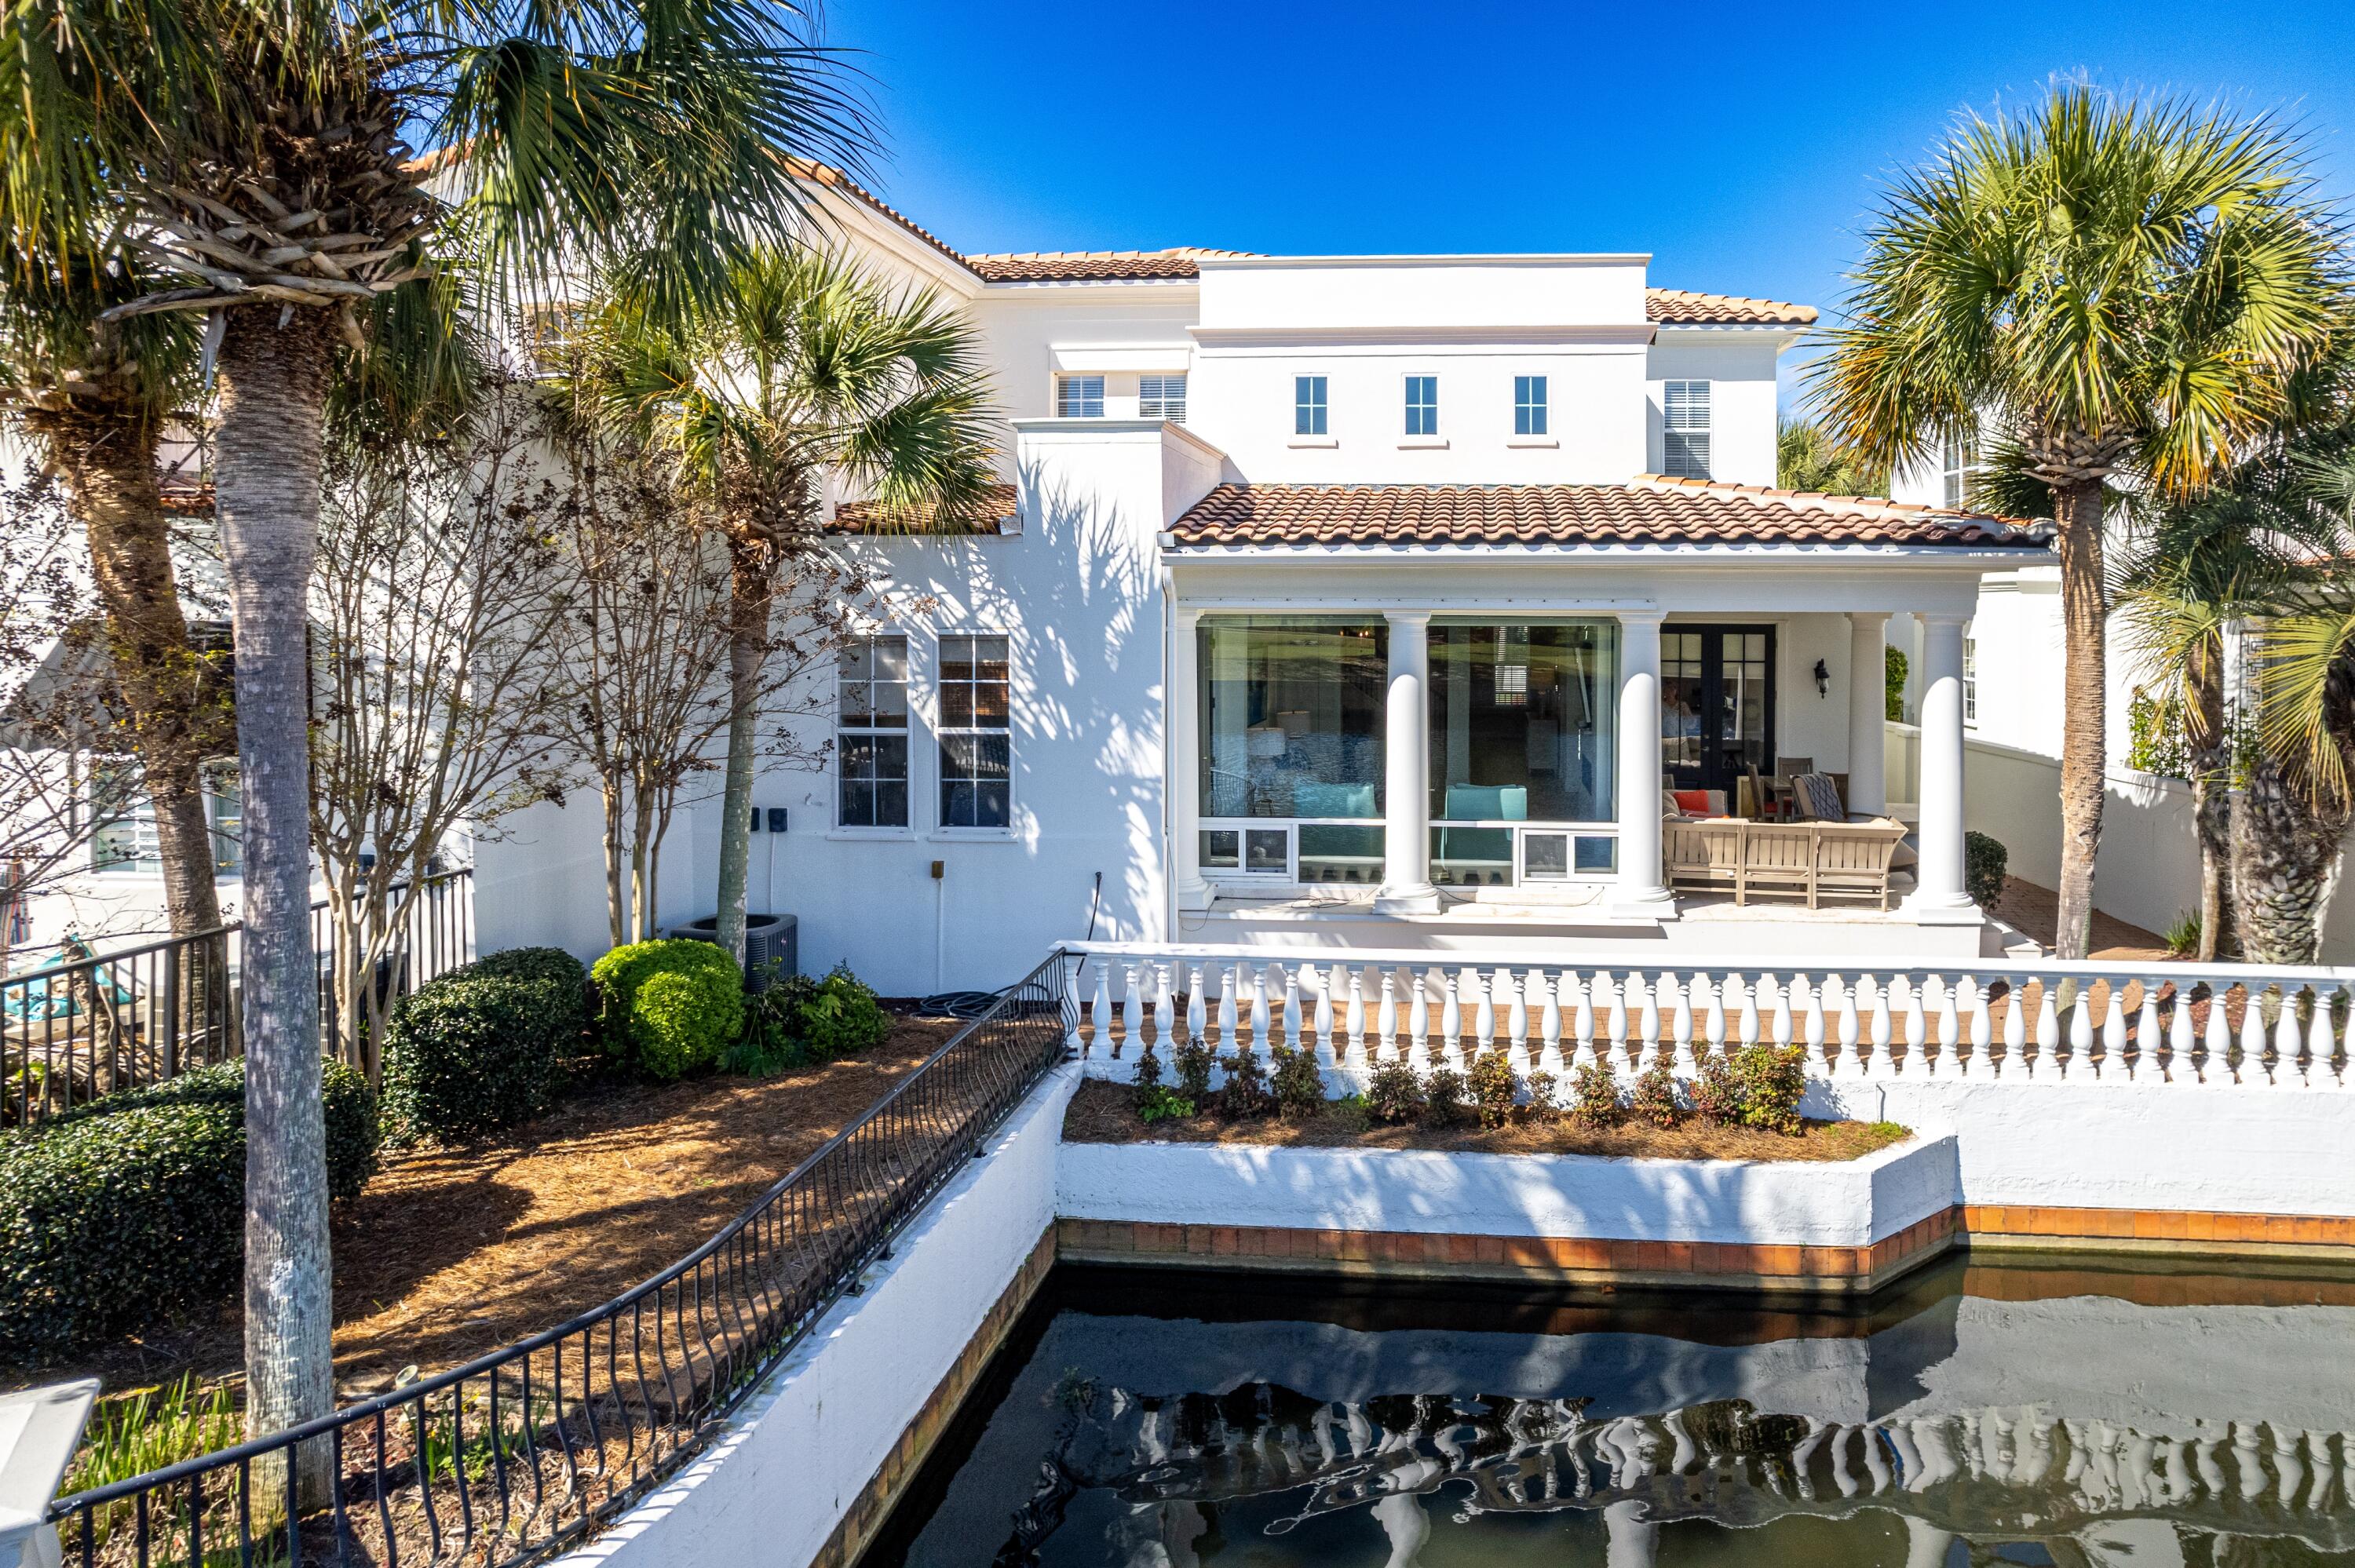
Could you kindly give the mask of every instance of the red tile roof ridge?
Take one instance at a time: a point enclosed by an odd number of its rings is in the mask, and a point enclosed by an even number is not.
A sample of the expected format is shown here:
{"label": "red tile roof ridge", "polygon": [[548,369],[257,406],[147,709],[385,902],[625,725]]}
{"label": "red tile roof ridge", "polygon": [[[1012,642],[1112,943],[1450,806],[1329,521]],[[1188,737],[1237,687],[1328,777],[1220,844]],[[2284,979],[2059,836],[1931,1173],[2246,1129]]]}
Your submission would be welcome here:
{"label": "red tile roof ridge", "polygon": [[1866,496],[1797,490],[1677,475],[1641,472],[1629,482],[1657,488],[1691,489],[1783,502],[1806,501],[1841,504],[1859,510],[1972,519],[2021,528],[2035,526],[2034,520],[1998,514],[1968,512],[1964,509],[1896,501],[1883,496]]}
{"label": "red tile roof ridge", "polygon": [[1656,323],[1811,325],[1819,318],[1816,307],[1756,297],[1650,286],[1646,288],[1646,316]]}

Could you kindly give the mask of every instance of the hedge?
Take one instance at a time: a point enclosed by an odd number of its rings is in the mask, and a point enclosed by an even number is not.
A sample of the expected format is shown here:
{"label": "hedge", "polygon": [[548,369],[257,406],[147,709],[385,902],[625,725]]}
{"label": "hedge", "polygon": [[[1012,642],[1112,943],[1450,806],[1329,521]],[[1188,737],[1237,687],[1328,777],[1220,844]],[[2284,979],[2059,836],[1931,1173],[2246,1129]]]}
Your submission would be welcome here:
{"label": "hedge", "polygon": [[[235,1060],[155,1086],[112,1095],[41,1127],[0,1139],[0,1347],[16,1354],[56,1354],[156,1326],[218,1304],[233,1290],[240,1275],[244,1230],[244,1063]],[[362,1074],[333,1062],[325,1065],[328,1192],[337,1201],[356,1197],[375,1168],[378,1142],[377,1106]]]}
{"label": "hedge", "polygon": [[570,954],[553,948],[524,948],[496,953],[430,980],[397,1003],[388,1022],[383,1073],[383,1109],[388,1136],[398,1142],[461,1138],[527,1121],[549,1108],[562,1082],[565,1060],[581,1049],[589,1025],[586,970]]}
{"label": "hedge", "polygon": [[2008,849],[2001,842],[1984,832],[1973,831],[1965,833],[1965,877],[1966,892],[1985,913],[1992,916],[2001,897],[2008,871]]}
{"label": "hedge", "polygon": [[609,1048],[645,1078],[664,1082],[715,1065],[743,1025],[743,976],[730,954],[714,944],[692,939],[665,939],[631,944],[608,951],[590,970],[602,997],[600,1020]]}

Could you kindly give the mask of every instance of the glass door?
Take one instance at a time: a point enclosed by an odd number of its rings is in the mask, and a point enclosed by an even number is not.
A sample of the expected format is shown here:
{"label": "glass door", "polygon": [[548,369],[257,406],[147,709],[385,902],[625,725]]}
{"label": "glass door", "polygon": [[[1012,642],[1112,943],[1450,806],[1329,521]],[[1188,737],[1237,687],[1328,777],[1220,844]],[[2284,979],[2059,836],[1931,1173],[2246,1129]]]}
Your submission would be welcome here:
{"label": "glass door", "polygon": [[1675,625],[1663,629],[1661,688],[1663,764],[1673,789],[1724,790],[1731,804],[1738,779],[1750,766],[1767,775],[1774,771],[1774,631],[1771,627]]}

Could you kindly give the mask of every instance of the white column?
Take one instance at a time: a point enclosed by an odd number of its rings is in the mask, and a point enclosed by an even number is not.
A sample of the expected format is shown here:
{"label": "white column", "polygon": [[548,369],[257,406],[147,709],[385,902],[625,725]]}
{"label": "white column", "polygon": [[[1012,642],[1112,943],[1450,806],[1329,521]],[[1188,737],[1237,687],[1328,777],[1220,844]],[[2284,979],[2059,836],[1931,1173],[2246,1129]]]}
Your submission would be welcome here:
{"label": "white column", "polygon": [[1851,813],[1882,814],[1887,807],[1884,770],[1886,686],[1886,613],[1851,613],[1849,617],[1851,632],[1849,726],[1848,807]]}
{"label": "white column", "polygon": [[1429,684],[1428,612],[1388,612],[1388,684],[1386,696],[1384,879],[1375,901],[1376,911],[1386,913],[1436,912],[1440,900],[1430,877],[1429,748],[1428,688]]}
{"label": "white column", "polygon": [[1179,911],[1200,911],[1209,906],[1209,890],[1201,874],[1199,821],[1201,745],[1199,716],[1201,695],[1198,652],[1199,609],[1178,608],[1173,610],[1167,691],[1166,700],[1170,790],[1169,815],[1172,834],[1176,906]]}
{"label": "white column", "polygon": [[1673,918],[1675,903],[1662,882],[1661,803],[1663,788],[1660,680],[1662,612],[1621,611],[1616,818],[1619,825],[1617,886],[1609,908],[1614,916],[1634,918]]}
{"label": "white column", "polygon": [[1962,634],[1967,617],[1948,612],[1923,615],[1924,637],[1922,680],[1917,888],[1903,906],[1923,924],[1975,924],[1981,916],[1966,891],[1964,877],[1964,752]]}

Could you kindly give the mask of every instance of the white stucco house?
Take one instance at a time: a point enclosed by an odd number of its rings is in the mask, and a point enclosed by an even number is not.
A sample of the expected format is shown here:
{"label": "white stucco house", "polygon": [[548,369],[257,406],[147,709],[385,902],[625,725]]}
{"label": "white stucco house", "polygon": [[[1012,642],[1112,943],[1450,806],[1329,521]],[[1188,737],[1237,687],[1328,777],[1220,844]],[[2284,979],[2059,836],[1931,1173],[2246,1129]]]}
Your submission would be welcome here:
{"label": "white stucco house", "polygon": [[[1977,955],[1987,937],[1964,887],[1964,638],[1986,579],[2050,557],[2044,533],[1943,508],[1774,491],[1776,363],[1816,316],[1804,305],[1655,287],[1645,255],[1264,256],[1210,250],[964,256],[841,181],[821,181],[836,234],[861,260],[961,302],[979,329],[1004,413],[1005,520],[989,535],[869,536],[855,498],[837,502],[839,546],[875,569],[890,608],[839,672],[823,771],[771,771],[759,781],[751,906],[798,916],[805,969],[847,961],[889,993],[1000,985],[1072,937],[1446,949],[1512,935],[1655,956],[1815,949]],[[1727,790],[1800,759],[1845,779],[1849,810],[1918,819],[1918,864],[1898,877],[1895,907],[1805,908],[1663,885],[1663,789]],[[479,852],[477,905],[482,945],[551,940],[591,955],[605,940],[596,811],[538,806]],[[1882,647],[1892,615],[1919,626],[1922,726],[1902,800],[1885,779]],[[708,804],[666,844],[665,922],[709,913],[719,825]]]}

